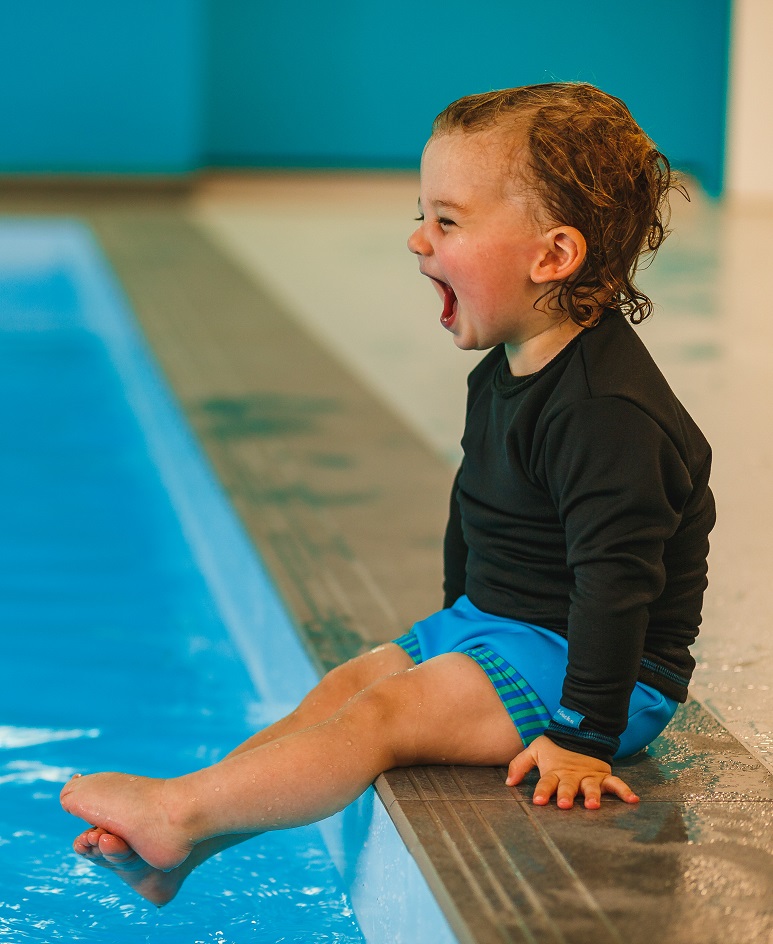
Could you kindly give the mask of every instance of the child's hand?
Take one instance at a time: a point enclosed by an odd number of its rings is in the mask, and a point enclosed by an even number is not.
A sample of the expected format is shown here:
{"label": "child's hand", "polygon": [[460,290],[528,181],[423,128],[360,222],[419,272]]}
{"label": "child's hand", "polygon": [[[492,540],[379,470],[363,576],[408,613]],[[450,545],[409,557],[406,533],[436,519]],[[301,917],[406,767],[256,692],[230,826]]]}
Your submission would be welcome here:
{"label": "child's hand", "polygon": [[537,738],[510,763],[506,782],[508,786],[518,785],[534,766],[539,767],[540,777],[533,795],[533,804],[545,806],[556,793],[558,807],[565,809],[572,808],[576,795],[583,794],[585,809],[599,809],[602,793],[611,793],[628,803],[637,803],[639,799],[621,779],[612,775],[610,765],[595,758],[561,748],[544,735]]}

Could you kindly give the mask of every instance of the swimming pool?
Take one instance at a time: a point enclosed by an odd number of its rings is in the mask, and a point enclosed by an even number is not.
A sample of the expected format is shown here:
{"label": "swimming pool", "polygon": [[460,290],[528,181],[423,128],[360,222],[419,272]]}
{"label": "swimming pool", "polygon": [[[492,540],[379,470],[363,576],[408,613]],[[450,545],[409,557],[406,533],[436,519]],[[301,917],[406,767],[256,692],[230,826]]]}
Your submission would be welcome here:
{"label": "swimming pool", "polygon": [[316,679],[279,599],[160,379],[118,289],[87,230],[73,221],[0,221],[0,572],[0,619],[4,651],[0,669],[0,941],[21,941],[330,942],[455,940],[373,791],[325,824],[262,836],[213,858],[190,877],[178,898],[160,912],[69,851],[78,822],[58,809],[59,786],[76,770],[129,769],[153,775],[175,774],[215,761],[235,744],[294,704]]}

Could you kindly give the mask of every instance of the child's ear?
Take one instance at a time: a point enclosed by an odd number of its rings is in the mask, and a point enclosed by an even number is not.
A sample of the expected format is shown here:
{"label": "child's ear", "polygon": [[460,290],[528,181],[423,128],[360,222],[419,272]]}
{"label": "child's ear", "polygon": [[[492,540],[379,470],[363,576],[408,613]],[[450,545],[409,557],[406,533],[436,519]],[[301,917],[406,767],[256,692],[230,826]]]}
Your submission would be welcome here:
{"label": "child's ear", "polygon": [[578,229],[568,226],[560,226],[551,230],[544,235],[545,242],[542,254],[534,264],[530,273],[533,283],[543,283],[566,280],[582,265],[587,253],[586,239]]}

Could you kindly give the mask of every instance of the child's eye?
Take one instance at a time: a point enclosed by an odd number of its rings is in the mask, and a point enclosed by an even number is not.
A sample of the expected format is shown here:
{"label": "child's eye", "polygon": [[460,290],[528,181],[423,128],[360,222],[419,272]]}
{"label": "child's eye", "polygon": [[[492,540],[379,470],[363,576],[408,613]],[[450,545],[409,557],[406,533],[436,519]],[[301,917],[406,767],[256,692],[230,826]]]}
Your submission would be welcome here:
{"label": "child's eye", "polygon": [[[438,217],[436,220],[437,224],[443,229],[456,225],[454,221],[448,218]],[[417,222],[424,222],[425,218],[424,214],[420,214],[413,218]]]}

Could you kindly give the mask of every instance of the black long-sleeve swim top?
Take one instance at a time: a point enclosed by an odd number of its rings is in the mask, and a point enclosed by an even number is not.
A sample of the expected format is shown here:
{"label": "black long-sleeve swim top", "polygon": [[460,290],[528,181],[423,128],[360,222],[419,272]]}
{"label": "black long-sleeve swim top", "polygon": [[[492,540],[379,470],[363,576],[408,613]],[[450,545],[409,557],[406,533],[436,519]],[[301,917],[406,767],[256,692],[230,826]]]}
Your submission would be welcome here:
{"label": "black long-sleeve swim top", "polygon": [[572,725],[553,719],[547,733],[559,745],[610,761],[627,722],[628,699],[638,679],[683,702],[695,664],[689,650],[697,634],[707,574],[708,535],[715,521],[714,503],[708,484],[711,456],[709,444],[670,388],[632,326],[618,313],[606,312],[597,326],[582,331],[541,371],[523,379],[511,376],[503,346],[493,349],[470,374],[462,465],[455,481],[445,542],[445,606],[449,606],[464,592],[479,609],[546,627],[568,638],[568,663],[561,700]]}

